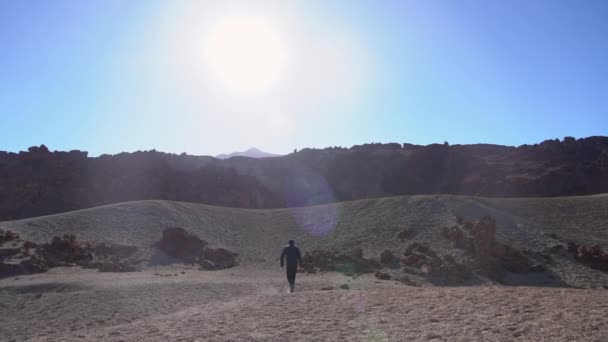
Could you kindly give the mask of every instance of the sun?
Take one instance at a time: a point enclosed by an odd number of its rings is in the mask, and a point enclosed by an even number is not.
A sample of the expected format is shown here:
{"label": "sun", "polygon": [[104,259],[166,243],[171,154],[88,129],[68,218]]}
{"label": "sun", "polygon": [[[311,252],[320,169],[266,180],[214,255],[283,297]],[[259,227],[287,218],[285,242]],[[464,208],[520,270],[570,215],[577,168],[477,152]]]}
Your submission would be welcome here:
{"label": "sun", "polygon": [[205,49],[205,55],[206,61],[217,78],[230,88],[237,91],[253,92],[265,90],[279,79],[283,66],[284,52],[283,45],[278,35],[268,23],[261,18],[246,16],[223,17],[216,26],[212,28],[207,38]]}

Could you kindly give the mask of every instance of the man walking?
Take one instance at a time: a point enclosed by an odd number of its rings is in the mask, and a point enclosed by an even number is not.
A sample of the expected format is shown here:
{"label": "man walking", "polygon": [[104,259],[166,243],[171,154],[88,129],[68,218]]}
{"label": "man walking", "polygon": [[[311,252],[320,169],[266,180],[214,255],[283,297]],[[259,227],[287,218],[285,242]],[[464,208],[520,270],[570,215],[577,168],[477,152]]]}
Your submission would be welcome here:
{"label": "man walking", "polygon": [[289,283],[290,287],[290,292],[293,292],[295,288],[295,281],[298,265],[302,266],[302,261],[301,254],[299,248],[295,244],[294,240],[289,240],[288,246],[284,247],[281,255],[280,262],[281,267],[285,266],[284,265],[284,261],[286,258],[287,264],[286,271],[287,279]]}

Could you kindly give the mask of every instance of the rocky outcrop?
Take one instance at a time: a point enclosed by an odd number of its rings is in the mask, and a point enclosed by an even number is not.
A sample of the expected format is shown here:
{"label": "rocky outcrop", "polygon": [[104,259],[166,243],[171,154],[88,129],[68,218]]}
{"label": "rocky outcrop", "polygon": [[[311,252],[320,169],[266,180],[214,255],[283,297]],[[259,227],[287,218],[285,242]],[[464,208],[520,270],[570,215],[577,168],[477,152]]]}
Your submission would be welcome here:
{"label": "rocky outcrop", "polygon": [[[257,159],[243,158],[220,160],[210,157],[171,154],[149,151],[108,155],[92,158],[82,151],[52,152],[45,146],[35,147],[20,153],[0,152],[0,221],[55,213],[130,200],[163,199],[233,207],[266,208],[320,204],[330,202],[399,195],[432,194],[438,193],[495,197],[538,197],[580,195],[608,192],[608,137],[590,137],[581,139],[548,140],[539,144],[515,147],[484,144],[466,145],[433,144],[426,146],[406,144],[368,144],[344,148],[306,149],[281,157]],[[294,193],[298,193],[298,200],[293,202]],[[307,184],[301,188],[296,184]]]}
{"label": "rocky outcrop", "polygon": [[11,231],[12,230],[4,230],[0,229],[0,245],[4,244],[4,243],[13,241],[19,239],[19,234],[16,233]]}
{"label": "rocky outcrop", "polygon": [[177,227],[171,227],[164,230],[161,238],[156,245],[159,249],[168,255],[186,261],[193,261],[203,256],[204,248],[208,243],[197,236],[187,231],[183,228]]}
{"label": "rocky outcrop", "polygon": [[185,230],[179,227],[171,227],[164,230],[161,238],[156,244],[157,248],[168,255],[188,263],[198,263],[201,270],[219,270],[233,267],[238,264],[237,260],[238,254],[223,248],[213,248],[207,247],[208,243],[196,235]]}
{"label": "rocky outcrop", "polygon": [[201,269],[208,270],[218,270],[230,268],[238,265],[237,258],[238,254],[223,248],[219,248],[215,249],[211,248],[205,248],[203,255],[203,257],[199,262]]}
{"label": "rocky outcrop", "polygon": [[410,273],[428,278],[433,283],[439,285],[454,285],[461,284],[467,280],[471,274],[471,270],[464,265],[459,263],[451,255],[440,256],[425,244],[414,243],[409,245],[400,261],[404,272]]}
{"label": "rocky outcrop", "polygon": [[50,244],[41,245],[38,251],[40,255],[47,263],[51,267],[75,265],[85,266],[89,264],[93,261],[93,248],[90,243],[78,241],[75,235],[65,235],[61,237],[57,236],[53,238]]}
{"label": "rocky outcrop", "polygon": [[499,242],[495,239],[496,227],[496,222],[491,216],[486,216],[474,223],[466,221],[461,218],[457,218],[457,224],[451,227],[444,227],[441,232],[444,237],[452,242],[454,247],[464,250],[469,255],[473,257],[477,262],[479,267],[486,275],[495,280],[501,281],[504,276],[504,270],[515,273],[521,273],[542,272],[546,269],[541,265],[534,265],[529,258],[520,251],[510,246]]}
{"label": "rocky outcrop", "polygon": [[600,271],[608,272],[608,252],[603,250],[599,245],[595,245],[590,247],[579,245],[574,242],[570,241],[568,244],[568,251],[571,252],[575,259],[579,262],[587,265],[595,269],[602,270]]}
{"label": "rocky outcrop", "polygon": [[62,266],[78,266],[96,269],[103,272],[128,272],[138,270],[131,260],[127,258],[127,254],[132,255],[137,249],[133,246],[114,246],[103,244],[95,246],[88,242],[79,241],[74,235],[55,236],[50,243],[38,244],[16,238],[9,241],[17,247],[6,248],[0,245],[0,251],[10,250],[9,254],[0,252],[0,278],[14,276],[22,274],[31,274],[45,272],[51,268]]}

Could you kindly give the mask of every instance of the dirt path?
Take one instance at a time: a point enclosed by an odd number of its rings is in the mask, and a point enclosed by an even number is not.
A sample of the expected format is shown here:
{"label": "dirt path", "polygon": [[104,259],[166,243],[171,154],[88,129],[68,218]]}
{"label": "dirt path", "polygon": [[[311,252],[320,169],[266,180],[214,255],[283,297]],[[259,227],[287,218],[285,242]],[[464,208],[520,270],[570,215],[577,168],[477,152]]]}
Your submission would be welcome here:
{"label": "dirt path", "polygon": [[[608,331],[608,291],[549,288],[505,287],[411,287],[367,277],[353,279],[337,274],[307,276],[302,274],[298,280],[298,292],[291,294],[285,293],[285,283],[280,270],[275,271],[240,268],[218,272],[203,272],[174,267],[133,273],[107,274],[77,269],[57,269],[45,274],[0,281],[0,341],[11,341],[311,341],[605,341]],[[350,290],[337,289],[342,284],[349,284]],[[319,290],[332,285],[334,290]]]}

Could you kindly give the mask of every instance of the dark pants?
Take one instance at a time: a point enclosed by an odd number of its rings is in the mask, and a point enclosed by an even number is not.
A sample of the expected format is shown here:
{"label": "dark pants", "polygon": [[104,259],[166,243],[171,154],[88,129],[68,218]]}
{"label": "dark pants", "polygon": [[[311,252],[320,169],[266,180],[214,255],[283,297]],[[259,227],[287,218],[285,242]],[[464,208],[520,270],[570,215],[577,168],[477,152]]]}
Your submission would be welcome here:
{"label": "dark pants", "polygon": [[290,285],[290,286],[294,286],[295,282],[296,274],[296,272],[287,272],[287,279]]}
{"label": "dark pants", "polygon": [[287,267],[286,271],[287,279],[292,290],[295,285],[295,281],[297,270],[297,266],[295,267]]}

